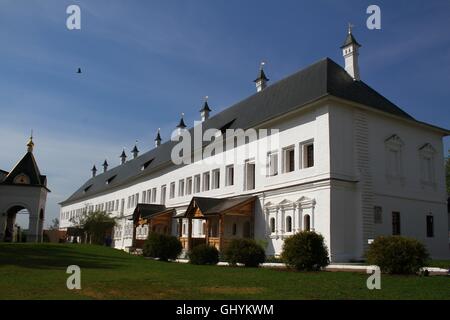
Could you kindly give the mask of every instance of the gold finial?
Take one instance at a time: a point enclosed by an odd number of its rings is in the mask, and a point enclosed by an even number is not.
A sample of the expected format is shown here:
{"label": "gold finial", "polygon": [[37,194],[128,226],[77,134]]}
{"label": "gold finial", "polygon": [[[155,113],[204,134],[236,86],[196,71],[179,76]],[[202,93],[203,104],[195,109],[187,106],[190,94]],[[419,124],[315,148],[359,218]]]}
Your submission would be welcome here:
{"label": "gold finial", "polygon": [[33,138],[33,130],[31,130],[31,134],[28,142],[27,145],[28,148],[27,149],[28,152],[33,152],[34,145]]}

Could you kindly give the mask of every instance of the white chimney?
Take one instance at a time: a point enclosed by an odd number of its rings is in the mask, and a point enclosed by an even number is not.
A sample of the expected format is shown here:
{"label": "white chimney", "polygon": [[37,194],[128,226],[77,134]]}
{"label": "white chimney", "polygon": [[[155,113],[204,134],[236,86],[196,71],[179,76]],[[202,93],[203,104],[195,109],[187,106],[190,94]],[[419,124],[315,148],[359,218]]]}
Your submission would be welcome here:
{"label": "white chimney", "polygon": [[139,151],[137,147],[137,141],[132,151],[133,157],[133,159],[136,159],[138,157],[139,153]]}
{"label": "white chimney", "polygon": [[104,173],[107,172],[108,166],[109,166],[107,161],[106,158],[103,164],[103,171]]}
{"label": "white chimney", "polygon": [[91,170],[92,172],[92,177],[95,177],[97,172],[97,171],[95,164]]}
{"label": "white chimney", "polygon": [[257,77],[254,81],[256,85],[257,92],[261,92],[263,90],[267,87],[267,83],[269,80],[266,76],[263,68],[265,64],[264,60],[260,65],[260,69]]}
{"label": "white chimney", "polygon": [[211,111],[208,104],[208,95],[207,97],[206,95],[204,104],[201,110],[200,111],[201,117],[201,121],[203,122],[209,119],[209,115]]}
{"label": "white chimney", "polygon": [[124,148],[123,151],[120,157],[121,159],[121,163],[122,165],[125,164],[127,156],[126,156]]}
{"label": "white chimney", "polygon": [[341,47],[343,55],[345,62],[345,69],[350,76],[355,80],[360,80],[360,74],[358,58],[359,54],[359,49],[361,46],[356,40],[352,34],[352,26],[350,23],[349,25],[347,37],[344,43]]}
{"label": "white chimney", "polygon": [[155,139],[155,148],[159,147],[161,144],[162,139],[161,138],[160,133],[160,129],[159,127],[156,138]]}
{"label": "white chimney", "polygon": [[186,125],[184,121],[184,113],[182,113],[182,116],[179,123],[176,128],[177,128],[177,135],[180,136],[181,136],[183,130],[185,130],[187,126]]}

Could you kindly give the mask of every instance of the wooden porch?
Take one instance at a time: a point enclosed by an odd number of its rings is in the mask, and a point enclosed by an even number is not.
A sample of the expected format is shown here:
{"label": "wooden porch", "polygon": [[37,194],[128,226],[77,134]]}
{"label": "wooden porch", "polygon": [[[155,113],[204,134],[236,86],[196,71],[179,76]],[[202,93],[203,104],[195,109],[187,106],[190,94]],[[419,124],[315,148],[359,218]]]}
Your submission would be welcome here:
{"label": "wooden porch", "polygon": [[145,241],[150,233],[154,232],[154,233],[170,235],[172,232],[172,219],[174,210],[161,205],[143,204],[138,204],[133,215],[134,224],[133,233],[133,248],[142,248]]}
{"label": "wooden porch", "polygon": [[[207,244],[215,247],[220,251],[224,250],[233,239],[240,238],[254,238],[254,208],[256,197],[250,196],[249,197],[229,198],[222,199],[194,197],[187,209],[183,217],[179,217],[179,223],[178,234],[184,249],[187,251],[200,244]],[[193,236],[193,220],[203,220],[203,235],[195,237]],[[183,229],[183,219],[187,224],[187,236]]]}

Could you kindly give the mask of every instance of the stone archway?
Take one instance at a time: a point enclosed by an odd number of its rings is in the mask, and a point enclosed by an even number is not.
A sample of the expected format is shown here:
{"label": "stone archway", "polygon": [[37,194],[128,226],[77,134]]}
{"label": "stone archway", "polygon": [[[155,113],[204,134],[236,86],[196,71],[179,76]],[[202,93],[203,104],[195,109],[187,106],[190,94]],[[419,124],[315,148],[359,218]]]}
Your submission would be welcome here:
{"label": "stone archway", "polygon": [[18,202],[20,203],[10,203],[9,205],[5,206],[3,210],[0,210],[0,242],[11,242],[18,239],[13,239],[14,235],[15,225],[17,222],[17,215],[24,213],[28,214],[28,229],[26,235],[26,242],[42,242],[43,238],[43,225],[45,216],[44,209],[39,209],[29,210],[34,206],[30,205],[30,206],[24,203]]}
{"label": "stone archway", "polygon": [[19,213],[25,211],[30,214],[29,210],[26,206],[18,204],[19,205],[12,205],[7,209],[5,214],[6,218],[0,231],[1,238],[0,241],[9,242],[21,242],[20,235],[16,234],[17,229],[15,228],[17,215]]}

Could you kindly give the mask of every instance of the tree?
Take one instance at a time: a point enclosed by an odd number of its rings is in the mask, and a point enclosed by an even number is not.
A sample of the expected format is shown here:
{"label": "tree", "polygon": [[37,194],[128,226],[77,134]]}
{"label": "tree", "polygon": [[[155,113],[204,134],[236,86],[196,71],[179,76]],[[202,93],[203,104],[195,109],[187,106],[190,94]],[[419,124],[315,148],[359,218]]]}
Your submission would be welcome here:
{"label": "tree", "polygon": [[50,227],[50,230],[58,230],[59,228],[59,220],[58,218],[54,218],[52,221],[52,223]]}
{"label": "tree", "polygon": [[77,220],[71,220],[71,222],[79,228],[83,230],[85,234],[89,237],[90,243],[94,244],[103,245],[107,236],[110,236],[112,230],[116,225],[116,220],[107,213],[103,211],[98,211],[89,213],[88,214],[86,210]]}

